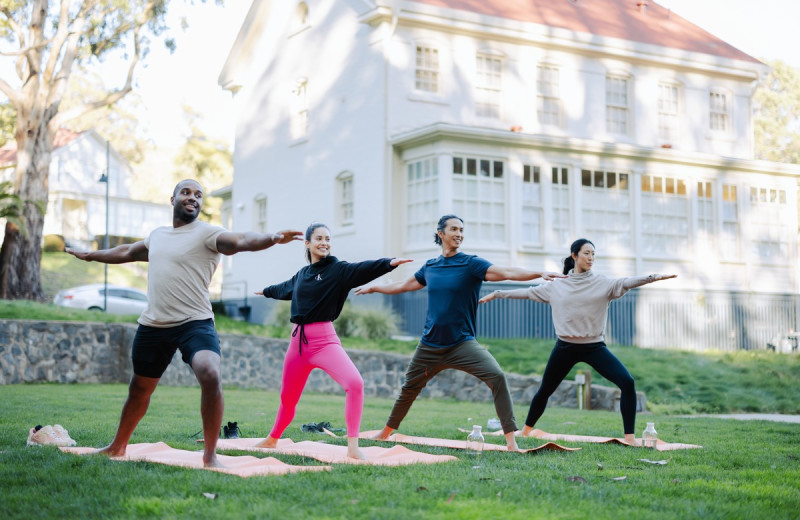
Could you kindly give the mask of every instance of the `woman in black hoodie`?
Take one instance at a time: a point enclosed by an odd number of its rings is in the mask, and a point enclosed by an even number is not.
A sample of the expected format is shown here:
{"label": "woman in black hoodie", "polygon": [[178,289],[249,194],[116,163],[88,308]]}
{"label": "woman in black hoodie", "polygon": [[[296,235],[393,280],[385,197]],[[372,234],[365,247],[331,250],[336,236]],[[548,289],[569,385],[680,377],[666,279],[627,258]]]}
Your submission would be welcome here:
{"label": "woman in black hoodie", "polygon": [[322,223],[312,223],[305,232],[306,261],[310,262],[290,279],[282,283],[264,288],[263,292],[255,293],[279,300],[291,300],[291,321],[294,325],[289,346],[284,361],[281,388],[281,401],[272,430],[259,447],[275,448],[282,434],[294,417],[296,407],[310,373],[315,368],[322,369],[346,390],[345,417],[347,432],[347,456],[358,459],[366,458],[358,448],[358,440],[363,403],[363,381],[359,372],[344,350],[332,324],[339,315],[351,289],[369,282],[391,271],[398,265],[412,261],[407,259],[390,258],[354,263],[343,262],[330,255],[331,238],[329,229]]}

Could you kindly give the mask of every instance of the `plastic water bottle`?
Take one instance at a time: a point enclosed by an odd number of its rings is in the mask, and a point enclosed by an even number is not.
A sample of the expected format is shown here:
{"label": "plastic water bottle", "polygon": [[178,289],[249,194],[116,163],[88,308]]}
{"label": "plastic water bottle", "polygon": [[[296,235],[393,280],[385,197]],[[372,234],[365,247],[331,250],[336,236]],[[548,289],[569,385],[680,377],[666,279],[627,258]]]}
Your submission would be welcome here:
{"label": "plastic water bottle", "polygon": [[654,422],[648,422],[645,429],[642,434],[642,443],[643,447],[647,448],[651,448],[655,449],[657,444],[657,433],[654,426]]}
{"label": "plastic water bottle", "polygon": [[466,445],[467,451],[470,455],[479,455],[482,453],[484,445],[484,438],[482,434],[482,427],[479,425],[473,425],[473,429],[467,437]]}

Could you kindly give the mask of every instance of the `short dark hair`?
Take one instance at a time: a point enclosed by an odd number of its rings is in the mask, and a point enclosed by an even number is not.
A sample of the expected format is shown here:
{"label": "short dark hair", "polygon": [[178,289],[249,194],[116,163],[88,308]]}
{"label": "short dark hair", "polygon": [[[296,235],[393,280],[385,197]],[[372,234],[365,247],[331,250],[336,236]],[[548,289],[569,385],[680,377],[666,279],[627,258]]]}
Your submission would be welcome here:
{"label": "short dark hair", "polygon": [[571,255],[573,254],[577,255],[580,251],[583,246],[588,243],[595,247],[595,245],[589,239],[581,238],[576,240],[571,244],[570,249],[570,255],[563,260],[564,267],[562,273],[566,275],[570,270],[574,269],[575,262]]}
{"label": "short dark hair", "polygon": [[461,218],[454,214],[448,214],[441,217],[438,222],[437,227],[437,233],[434,234],[434,240],[437,245],[441,245],[442,243],[441,239],[438,234],[439,231],[444,231],[447,221],[451,219],[456,219],[462,222],[462,226],[464,222]]}

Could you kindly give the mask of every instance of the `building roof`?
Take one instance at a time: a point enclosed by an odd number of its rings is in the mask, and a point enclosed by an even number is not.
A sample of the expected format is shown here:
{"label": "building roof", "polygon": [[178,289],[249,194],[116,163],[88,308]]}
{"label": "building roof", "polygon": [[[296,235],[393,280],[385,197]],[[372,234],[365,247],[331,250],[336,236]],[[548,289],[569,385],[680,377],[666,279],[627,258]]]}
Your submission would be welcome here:
{"label": "building roof", "polygon": [[[77,132],[64,128],[57,129],[57,131],[53,141],[52,151],[64,146],[70,143],[85,133],[86,132]],[[17,157],[17,151],[16,142],[10,141],[0,148],[0,167],[16,163]]]}
{"label": "building roof", "polygon": [[414,0],[419,3],[437,7],[461,10],[483,15],[509,19],[579,32],[712,55],[725,58],[760,63],[757,59],[739,50],[701,28],[651,0]]}

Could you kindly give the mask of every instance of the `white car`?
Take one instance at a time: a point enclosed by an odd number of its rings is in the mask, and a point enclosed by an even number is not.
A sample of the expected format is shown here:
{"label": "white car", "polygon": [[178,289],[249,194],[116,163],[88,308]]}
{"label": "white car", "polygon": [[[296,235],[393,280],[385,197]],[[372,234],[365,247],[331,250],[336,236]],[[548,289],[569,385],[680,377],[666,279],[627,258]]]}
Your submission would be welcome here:
{"label": "white car", "polygon": [[[104,284],[90,284],[59,291],[54,298],[53,303],[61,306],[73,308],[93,310],[104,310]],[[113,285],[108,285],[107,308],[107,314],[140,314],[146,307],[148,302],[146,293],[137,289]]]}

